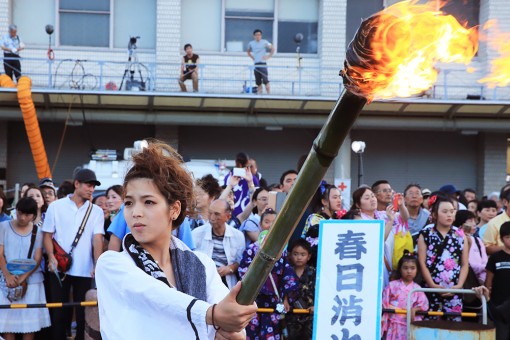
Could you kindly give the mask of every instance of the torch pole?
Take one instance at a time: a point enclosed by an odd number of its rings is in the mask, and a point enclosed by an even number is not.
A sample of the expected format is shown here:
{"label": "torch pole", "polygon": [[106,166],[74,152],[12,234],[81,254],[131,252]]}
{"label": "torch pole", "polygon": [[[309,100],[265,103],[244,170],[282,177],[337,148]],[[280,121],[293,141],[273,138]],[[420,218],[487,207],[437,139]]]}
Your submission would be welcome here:
{"label": "torch pole", "polygon": [[365,98],[355,95],[344,89],[329,116],[327,121],[316,138],[296,181],[281,209],[274,224],[243,279],[241,289],[237,297],[237,303],[244,305],[248,305],[254,302],[262,286],[266,280],[276,261],[281,255],[294,230],[330,165],[338,153],[340,147],[367,101]]}

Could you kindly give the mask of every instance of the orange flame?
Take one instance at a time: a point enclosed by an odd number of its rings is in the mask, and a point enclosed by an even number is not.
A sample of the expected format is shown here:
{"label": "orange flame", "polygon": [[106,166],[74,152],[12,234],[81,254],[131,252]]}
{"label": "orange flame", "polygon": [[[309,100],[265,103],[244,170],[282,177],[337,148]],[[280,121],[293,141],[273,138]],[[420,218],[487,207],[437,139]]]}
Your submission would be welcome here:
{"label": "orange flame", "polygon": [[490,62],[491,71],[489,75],[479,80],[480,83],[486,83],[489,88],[502,87],[507,87],[510,83],[510,34],[506,33],[500,32],[496,25],[498,23],[494,20],[491,20],[484,25],[484,29],[489,30],[493,30],[489,36],[488,44],[491,49],[497,51],[498,57]]}
{"label": "orange flame", "polygon": [[351,61],[347,52],[346,68],[342,72],[346,82],[347,89],[370,100],[380,98],[407,97],[421,93],[431,87],[437,79],[438,71],[434,66],[437,62],[452,62],[468,64],[476,53],[478,48],[478,33],[476,28],[466,29],[453,17],[435,9],[435,3],[419,4],[414,1],[402,1],[375,14],[363,22],[353,41],[354,57]]}

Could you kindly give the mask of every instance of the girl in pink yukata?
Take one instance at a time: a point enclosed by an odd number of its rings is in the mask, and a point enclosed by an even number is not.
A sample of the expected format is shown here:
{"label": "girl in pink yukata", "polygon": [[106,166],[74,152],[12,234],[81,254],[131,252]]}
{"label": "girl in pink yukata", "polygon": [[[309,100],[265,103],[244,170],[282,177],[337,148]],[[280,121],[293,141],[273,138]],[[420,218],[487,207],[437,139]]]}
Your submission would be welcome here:
{"label": "girl in pink yukata", "polygon": [[[418,271],[418,261],[415,255],[405,250],[403,257],[399,260],[397,272],[398,279],[390,282],[385,288],[383,292],[382,304],[384,309],[406,309],[408,293],[414,289],[421,288],[418,284],[414,282]],[[407,335],[406,315],[402,314],[396,314],[384,313],[382,320],[382,330],[386,340],[405,340]],[[412,297],[412,318],[416,321],[423,319],[419,316],[415,316],[416,311],[428,311],[429,305],[426,295],[422,292],[415,292]]]}

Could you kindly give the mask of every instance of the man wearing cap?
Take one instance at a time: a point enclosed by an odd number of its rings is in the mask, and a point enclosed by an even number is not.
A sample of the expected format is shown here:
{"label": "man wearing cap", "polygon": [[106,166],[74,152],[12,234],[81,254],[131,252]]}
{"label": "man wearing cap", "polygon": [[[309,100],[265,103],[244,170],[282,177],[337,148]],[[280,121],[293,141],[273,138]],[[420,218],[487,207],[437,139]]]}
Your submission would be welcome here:
{"label": "man wearing cap", "polygon": [[440,187],[438,191],[443,194],[449,196],[454,199],[457,203],[457,211],[460,210],[467,210],[467,207],[459,201],[459,193],[454,185],[450,184],[447,184]]}
{"label": "man wearing cap", "polygon": [[[43,226],[44,238],[44,246],[48,255],[48,261],[50,269],[57,268],[57,261],[54,255],[53,238],[68,254],[89,207],[92,207],[88,218],[80,238],[72,253],[73,262],[69,270],[65,273],[58,272],[59,280],[56,275],[50,275],[50,297],[47,302],[68,302],[71,286],[73,293],[73,300],[77,302],[84,301],[86,292],[91,288],[95,265],[103,249],[104,217],[102,209],[91,203],[92,195],[96,186],[100,185],[94,172],[88,169],[81,169],[75,174],[73,183],[74,187],[74,193],[52,203],[48,208]],[[69,308],[58,308],[53,311],[52,319],[53,333],[52,339],[66,339],[66,325],[68,318],[74,312]],[[75,339],[84,339],[85,316],[83,307],[78,307],[76,311],[77,333]]]}
{"label": "man wearing cap", "polygon": [[427,188],[423,189],[422,190],[423,204],[423,208],[428,209],[429,209],[428,201],[431,195],[431,190]]}
{"label": "man wearing cap", "polygon": [[24,45],[17,34],[17,25],[9,25],[8,29],[8,33],[4,35],[1,43],[1,47],[4,53],[4,66],[5,72],[10,78],[14,80],[13,75],[18,81],[21,74],[21,68],[19,52],[24,49]]}
{"label": "man wearing cap", "polygon": [[48,206],[57,199],[56,193],[56,189],[53,182],[51,178],[43,178],[39,183],[39,188],[40,188],[43,195],[44,200]]}

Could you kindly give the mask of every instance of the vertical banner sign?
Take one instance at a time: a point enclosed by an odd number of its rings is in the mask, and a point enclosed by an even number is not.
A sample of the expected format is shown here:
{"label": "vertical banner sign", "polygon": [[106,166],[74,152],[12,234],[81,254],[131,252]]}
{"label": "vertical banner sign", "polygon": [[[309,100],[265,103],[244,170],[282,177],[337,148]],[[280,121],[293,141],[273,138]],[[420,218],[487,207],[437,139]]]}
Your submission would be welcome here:
{"label": "vertical banner sign", "polygon": [[374,220],[322,220],[320,224],[315,303],[314,314],[313,340],[369,340],[380,339],[382,282],[384,225],[382,221]]}

